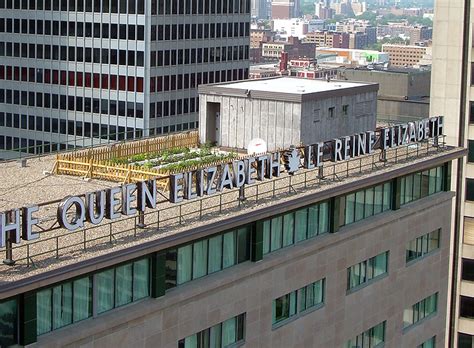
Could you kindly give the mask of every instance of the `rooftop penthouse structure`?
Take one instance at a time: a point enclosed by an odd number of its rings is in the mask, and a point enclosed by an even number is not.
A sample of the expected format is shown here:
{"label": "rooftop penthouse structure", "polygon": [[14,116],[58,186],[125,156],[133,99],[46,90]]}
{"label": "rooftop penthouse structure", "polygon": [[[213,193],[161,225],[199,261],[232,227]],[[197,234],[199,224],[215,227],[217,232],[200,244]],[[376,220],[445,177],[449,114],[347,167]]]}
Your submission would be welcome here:
{"label": "rooftop penthouse structure", "polygon": [[[184,134],[170,138],[161,138],[27,160],[25,167],[15,162],[0,163],[0,238],[3,263],[0,267],[0,344],[3,348],[18,344],[51,347],[86,344],[92,347],[188,347],[242,345],[249,347],[352,347],[371,343],[394,347],[414,347],[429,341],[444,346],[447,303],[451,210],[454,193],[450,192],[450,162],[466,154],[466,150],[443,145],[443,118],[431,118],[415,124],[366,129],[368,144],[362,152],[356,136],[345,133],[342,137],[253,156],[241,156],[199,146],[196,133]],[[181,165],[193,159],[189,167]]]}
{"label": "rooftop penthouse structure", "polygon": [[315,80],[287,77],[274,78],[228,83],[206,85],[199,88],[200,102],[200,124],[199,135],[202,142],[214,142],[219,146],[246,150],[250,141],[255,138],[262,138],[267,144],[267,149],[272,150],[302,144],[310,144],[329,139],[375,129],[376,125],[377,84],[356,82]]}

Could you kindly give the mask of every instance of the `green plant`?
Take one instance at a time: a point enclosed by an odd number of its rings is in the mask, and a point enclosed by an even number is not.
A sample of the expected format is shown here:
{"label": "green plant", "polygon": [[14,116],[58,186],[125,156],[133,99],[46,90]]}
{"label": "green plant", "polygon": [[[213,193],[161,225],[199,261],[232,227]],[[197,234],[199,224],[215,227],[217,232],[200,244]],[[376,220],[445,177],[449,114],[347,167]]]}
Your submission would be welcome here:
{"label": "green plant", "polygon": [[144,165],[145,168],[150,169],[154,167],[154,163],[152,162],[145,162]]}

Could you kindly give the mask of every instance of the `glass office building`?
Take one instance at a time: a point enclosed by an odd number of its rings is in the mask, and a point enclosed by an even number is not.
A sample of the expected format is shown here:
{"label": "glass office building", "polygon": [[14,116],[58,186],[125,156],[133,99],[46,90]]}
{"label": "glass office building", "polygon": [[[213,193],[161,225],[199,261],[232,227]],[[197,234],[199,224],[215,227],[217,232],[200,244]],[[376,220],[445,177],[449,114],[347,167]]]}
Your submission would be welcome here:
{"label": "glass office building", "polygon": [[250,0],[48,0],[1,0],[0,5],[0,150],[7,158],[7,151],[22,148],[24,152],[39,153],[116,141],[157,134],[163,134],[197,128],[199,108],[197,86],[203,84],[244,79],[248,77],[249,59]]}

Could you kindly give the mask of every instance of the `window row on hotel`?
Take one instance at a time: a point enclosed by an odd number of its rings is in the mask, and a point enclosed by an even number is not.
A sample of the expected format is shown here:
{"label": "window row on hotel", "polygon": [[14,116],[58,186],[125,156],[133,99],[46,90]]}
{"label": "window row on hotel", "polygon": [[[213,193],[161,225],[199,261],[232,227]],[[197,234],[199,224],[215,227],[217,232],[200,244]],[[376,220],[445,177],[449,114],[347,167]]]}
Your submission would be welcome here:
{"label": "window row on hotel", "polygon": [[[38,335],[148,296],[157,297],[164,296],[167,290],[247,261],[259,261],[267,254],[302,241],[332,232],[337,232],[339,227],[345,224],[345,220],[337,221],[347,197],[346,195],[297,209],[291,212],[249,224],[200,239],[130,262],[77,279],[40,290],[33,294],[36,321],[32,324]],[[277,324],[296,316],[312,308],[317,308],[324,303],[325,279],[321,279],[273,300],[273,324]],[[369,259],[350,266],[347,270],[347,289],[353,289],[388,272],[388,252],[384,252]],[[406,328],[435,313],[437,308],[437,292],[404,310],[404,327]],[[353,342],[365,342],[363,346],[374,347],[383,339],[385,329],[374,327],[348,342],[348,346]],[[385,184],[381,184],[382,191],[390,195],[390,209],[398,209],[401,205],[395,201],[404,195],[395,191],[400,190],[401,177],[391,181],[391,190],[384,190]],[[449,171],[449,164],[445,164],[439,172],[435,167],[433,172],[444,177],[442,188],[449,188],[446,175]],[[370,189],[375,197],[375,188],[360,190],[366,194]],[[438,192],[427,189],[427,195]],[[373,199],[373,206],[377,205],[377,199]],[[74,314],[74,308],[78,308],[78,312]],[[209,337],[210,331],[203,336]],[[364,201],[364,210],[368,203]],[[26,322],[19,325],[31,325]],[[21,310],[31,310],[25,307]]]}
{"label": "window row on hotel", "polygon": [[347,290],[352,291],[359,288],[363,285],[372,281],[388,273],[389,252],[386,251],[368,259],[358,263],[352,266],[347,269]]}
{"label": "window row on hotel", "polygon": [[187,337],[178,341],[178,348],[209,348],[232,347],[236,344],[244,341],[245,335],[245,313],[244,313],[237,316]]}
{"label": "window row on hotel", "polygon": [[189,40],[204,39],[236,38],[241,37],[249,37],[250,33],[250,22],[236,22],[214,23],[181,24],[151,25],[151,41]]}
{"label": "window row on hotel", "polygon": [[385,341],[386,321],[383,321],[358,335],[352,339],[348,340],[345,348],[357,348],[361,347],[368,348],[382,348]]}
{"label": "window row on hotel", "polygon": [[434,294],[425,298],[409,307],[404,310],[403,317],[403,324],[404,330],[416,324],[427,317],[431,316],[437,312],[438,293],[434,293]]}
{"label": "window row on hotel", "polygon": [[[37,292],[37,334],[40,335],[62,327],[91,317],[94,312],[99,314],[149,296],[150,292],[150,260],[146,258],[96,273],[92,276],[81,278],[52,287]],[[95,288],[93,294],[93,285]]]}
{"label": "window row on hotel", "polygon": [[[45,333],[72,323],[83,320],[91,316],[93,311],[92,284],[90,277],[86,277],[45,290],[37,293],[37,312],[42,314],[38,317],[36,330],[38,334]],[[144,276],[147,270],[146,259],[135,263],[117,267],[109,271],[110,275],[96,275],[104,278],[99,280],[98,291],[102,293],[94,301],[112,305],[112,297],[122,305],[146,295],[147,287]],[[246,313],[242,313],[206,329],[186,337],[178,341],[178,348],[204,348],[227,347],[244,342],[246,331]],[[324,299],[324,280],[320,280],[299,290],[283,296],[273,301],[272,320],[273,324],[283,323],[293,316],[298,316],[314,306],[320,305]],[[14,299],[0,303],[0,319],[3,323],[0,343],[4,346],[9,346],[18,343],[18,329],[17,325],[18,315],[17,303]],[[383,347],[386,335],[386,321],[383,321],[349,340],[345,343],[345,348],[353,348],[357,347],[374,348]],[[430,315],[436,312],[436,304],[437,292],[413,306],[423,303],[431,307]],[[420,344],[416,348],[434,348],[436,343],[436,335]],[[307,306],[307,293],[301,293],[302,289],[313,288],[310,300],[311,306]],[[138,275],[130,273],[138,267]],[[301,294],[298,298],[301,305],[297,304],[297,294]],[[136,263],[143,263],[137,267]]]}
{"label": "window row on hotel", "polygon": [[82,22],[33,19],[7,18],[0,18],[0,33],[8,33],[38,35],[45,35],[94,38],[129,40],[133,40],[144,41],[144,25],[125,24],[103,23]]}
{"label": "window row on hotel", "polygon": [[250,224],[241,228],[198,241],[173,249],[166,250],[166,286],[168,289],[176,286],[235,265],[250,260]]}
{"label": "window row on hotel", "polygon": [[313,309],[316,309],[320,307],[324,304],[325,296],[325,280],[324,278],[277,298],[272,301],[272,324],[274,328],[286,323],[290,319],[295,319]]}
{"label": "window row on hotel", "polygon": [[406,263],[419,259],[428,254],[438,249],[440,245],[440,236],[442,230],[438,229],[422,236],[416,238],[407,243],[406,251]]}
{"label": "window row on hotel", "polygon": [[50,69],[32,68],[13,66],[6,66],[0,65],[0,80],[5,80],[31,82],[75,87],[98,88],[131,92],[143,92],[143,77],[104,74]]}
{"label": "window row on hotel", "polygon": [[328,201],[302,208],[292,212],[259,222],[263,233],[263,255],[294,244],[301,241],[329,232],[329,222],[330,212],[329,203]]}
{"label": "window row on hotel", "polygon": [[[111,13],[134,14],[145,14],[145,0],[42,0],[0,0],[0,9],[42,10],[81,12]],[[250,13],[250,0],[159,0],[157,1],[152,1],[151,15],[185,14],[240,14],[246,14]]]}
{"label": "window row on hotel", "polygon": [[[429,339],[421,344],[416,347],[418,348],[435,348],[436,346],[436,336],[434,336]],[[459,348],[461,348],[460,345]]]}
{"label": "window row on hotel", "polygon": [[32,92],[13,90],[6,90],[0,89],[0,103],[15,105],[33,106],[61,110],[80,111],[105,114],[106,115],[114,115],[130,117],[143,118],[143,103],[138,103],[94,98],[69,96],[37,92]]}
{"label": "window row on hotel", "polygon": [[249,59],[249,45],[241,45],[239,46],[207,47],[202,48],[178,49],[154,51],[150,51],[150,66],[153,67],[183,65],[206,63],[210,63],[230,61],[245,60]]}
{"label": "window row on hotel", "polygon": [[346,225],[386,211],[391,209],[392,188],[391,183],[385,183],[349,194],[345,196],[345,223]]}
{"label": "window row on hotel", "polygon": [[441,191],[442,185],[442,177],[441,172],[443,168],[439,167],[438,168],[427,171],[415,173],[411,175],[406,176],[401,179],[401,203],[402,205],[432,194]]}

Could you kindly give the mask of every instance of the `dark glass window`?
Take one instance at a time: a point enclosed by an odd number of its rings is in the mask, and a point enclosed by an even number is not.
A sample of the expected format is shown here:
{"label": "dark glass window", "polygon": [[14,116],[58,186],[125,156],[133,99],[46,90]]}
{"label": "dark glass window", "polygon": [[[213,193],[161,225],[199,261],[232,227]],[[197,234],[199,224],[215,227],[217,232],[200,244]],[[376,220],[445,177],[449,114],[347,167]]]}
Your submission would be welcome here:
{"label": "dark glass window", "polygon": [[474,85],[474,62],[471,62],[471,86]]}
{"label": "dark glass window", "polygon": [[468,140],[468,162],[474,162],[474,140]]}
{"label": "dark glass window", "polygon": [[470,123],[474,123],[474,102],[470,102],[469,120]]}
{"label": "dark glass window", "polygon": [[465,199],[469,201],[474,201],[474,179],[471,179],[467,178],[466,181],[466,195]]}
{"label": "dark glass window", "polygon": [[465,280],[470,281],[474,281],[474,260],[462,258],[462,279]]}
{"label": "dark glass window", "polygon": [[458,348],[472,348],[474,340],[473,341],[473,336],[467,334],[459,333],[458,336]]}
{"label": "dark glass window", "polygon": [[470,318],[474,318],[474,298],[469,297],[465,296],[461,296],[460,299],[460,315],[461,317]]}
{"label": "dark glass window", "polygon": [[180,340],[178,343],[178,348],[195,347],[209,347],[211,346],[209,342],[214,342],[213,347],[226,347],[237,346],[245,339],[244,335],[245,329],[245,314],[241,314],[241,315],[234,317],[212,327]]}
{"label": "dark glass window", "polygon": [[11,299],[0,302],[0,320],[1,324],[0,337],[0,346],[7,347],[18,343],[18,305],[16,299]]}

